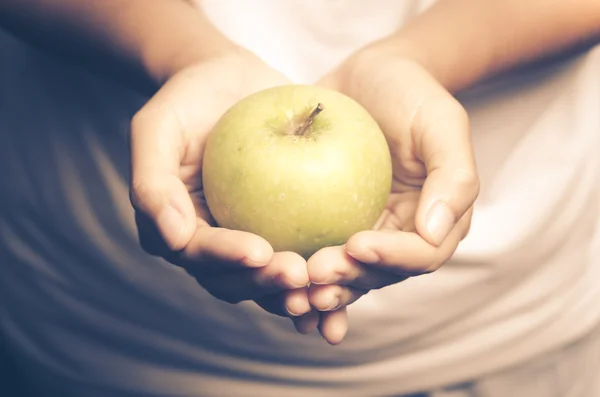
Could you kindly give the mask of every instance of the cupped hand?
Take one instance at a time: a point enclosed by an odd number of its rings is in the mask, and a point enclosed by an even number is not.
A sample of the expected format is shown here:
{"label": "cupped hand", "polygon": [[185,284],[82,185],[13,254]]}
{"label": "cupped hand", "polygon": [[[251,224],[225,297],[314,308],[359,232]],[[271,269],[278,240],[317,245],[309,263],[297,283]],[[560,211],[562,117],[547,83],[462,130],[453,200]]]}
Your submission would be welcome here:
{"label": "cupped hand", "polygon": [[371,52],[354,56],[324,78],[322,84],[346,94],[362,104],[378,122],[386,137],[393,158],[393,179],[387,207],[372,230],[360,232],[350,238],[344,246],[330,247],[320,250],[307,261],[310,282],[309,299],[312,306],[321,312],[319,328],[324,338],[332,344],[341,342],[347,331],[346,307],[371,290],[385,287],[402,281],[409,277],[435,271],[451,257],[469,229],[473,205],[480,189],[470,135],[468,117],[463,107],[423,68],[413,61],[384,53]]}
{"label": "cupped hand", "polygon": [[169,261],[186,269],[206,290],[219,299],[232,303],[253,299],[267,311],[283,316],[297,316],[310,311],[307,295],[308,274],[305,260],[297,254],[289,252],[274,253],[269,243],[258,235],[216,227],[203,198],[201,170],[203,153],[208,133],[223,113],[238,100],[261,89],[289,83],[285,77],[270,68],[252,54],[240,50],[187,67],[171,77],[134,117],[131,124],[131,200],[134,207],[141,245],[147,252],[164,257]]}

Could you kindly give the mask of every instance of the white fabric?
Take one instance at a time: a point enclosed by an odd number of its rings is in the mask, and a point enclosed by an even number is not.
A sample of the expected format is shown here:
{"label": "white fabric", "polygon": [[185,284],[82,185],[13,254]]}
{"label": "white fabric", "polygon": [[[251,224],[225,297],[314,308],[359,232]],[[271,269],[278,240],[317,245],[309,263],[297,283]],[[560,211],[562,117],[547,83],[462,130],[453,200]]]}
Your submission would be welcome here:
{"label": "white fabric", "polygon": [[[452,261],[438,272],[369,294],[351,307],[350,335],[342,345],[330,348],[317,336],[297,336],[288,320],[277,318],[248,303],[233,306],[214,300],[181,270],[143,253],[139,247],[127,194],[127,128],[129,116],[143,103],[141,98],[30,50],[0,35],[0,166],[9,173],[0,180],[0,325],[29,370],[28,376],[62,396],[246,396],[344,396],[397,395],[462,382],[513,366],[563,346],[587,334],[600,320],[600,159],[600,50],[591,51],[577,58],[520,73],[481,86],[460,98],[470,112],[482,186],[470,234]],[[426,7],[425,2],[382,0],[205,0],[203,6],[218,28],[297,82],[313,82],[355,49],[396,29],[401,23]]]}
{"label": "white fabric", "polygon": [[490,374],[471,382],[455,385],[432,391],[427,397],[498,397],[515,396],[538,397],[595,397],[600,396],[600,379],[597,375],[600,367],[600,325],[587,336],[573,343],[520,365],[514,366],[499,372]]}

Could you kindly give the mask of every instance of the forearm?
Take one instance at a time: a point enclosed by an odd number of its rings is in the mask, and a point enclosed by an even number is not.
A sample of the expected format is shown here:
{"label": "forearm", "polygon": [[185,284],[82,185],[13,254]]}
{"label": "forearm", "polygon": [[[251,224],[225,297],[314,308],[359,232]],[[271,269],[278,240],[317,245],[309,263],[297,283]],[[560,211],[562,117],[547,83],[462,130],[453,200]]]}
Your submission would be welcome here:
{"label": "forearm", "polygon": [[156,88],[173,73],[187,64],[211,57],[236,47],[215,29],[200,11],[183,0],[3,0],[0,3],[0,24],[13,33],[36,45],[70,58],[102,73],[108,74],[135,88],[148,91]]}
{"label": "forearm", "polygon": [[382,44],[392,50],[416,59],[451,91],[458,91],[482,79],[522,64],[553,55],[572,47],[600,39],[600,0],[441,0],[427,11],[415,19]]}

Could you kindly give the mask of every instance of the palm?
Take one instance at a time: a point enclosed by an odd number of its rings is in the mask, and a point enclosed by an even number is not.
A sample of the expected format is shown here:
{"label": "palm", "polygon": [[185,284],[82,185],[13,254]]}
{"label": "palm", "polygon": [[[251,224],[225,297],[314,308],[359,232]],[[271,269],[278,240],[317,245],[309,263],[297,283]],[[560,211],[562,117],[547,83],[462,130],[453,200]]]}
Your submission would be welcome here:
{"label": "palm", "polygon": [[376,230],[394,230],[406,232],[416,232],[415,221],[415,217],[423,185],[427,176],[427,171],[424,164],[411,151],[404,151],[398,148],[407,146],[406,144],[400,145],[396,143],[396,139],[393,135],[387,137],[391,152],[392,157],[393,175],[390,195],[387,201],[385,209],[374,228]]}
{"label": "palm", "polygon": [[393,186],[384,211],[373,229],[378,230],[396,230],[406,232],[416,232],[415,225],[415,218],[420,192],[418,188],[402,186]]}
{"label": "palm", "polygon": [[[204,148],[208,134],[223,113],[240,99],[252,93],[269,87],[289,83],[283,76],[259,62],[240,67],[240,60],[235,57],[229,57],[206,63],[184,71],[170,81],[164,88],[166,93],[165,100],[181,127],[182,148],[183,154],[177,178],[184,183],[194,205],[198,222],[213,225],[214,221],[211,216],[204,199],[202,185],[202,161]],[[222,76],[229,76],[225,80]]]}
{"label": "palm", "polygon": [[[363,105],[378,123],[386,137],[393,161],[393,180],[386,207],[372,230],[356,233],[343,247],[328,247],[318,252],[308,261],[309,275],[312,282],[309,293],[311,305],[322,312],[320,330],[327,340],[342,340],[347,325],[345,308],[371,289],[377,289],[400,282],[409,276],[434,271],[450,257],[468,230],[472,210],[470,208],[478,192],[478,184],[469,134],[468,117],[458,102],[421,66],[409,60],[381,53],[374,49],[350,58],[337,69],[323,79],[321,84],[345,93]],[[436,217],[430,217],[434,208]]]}

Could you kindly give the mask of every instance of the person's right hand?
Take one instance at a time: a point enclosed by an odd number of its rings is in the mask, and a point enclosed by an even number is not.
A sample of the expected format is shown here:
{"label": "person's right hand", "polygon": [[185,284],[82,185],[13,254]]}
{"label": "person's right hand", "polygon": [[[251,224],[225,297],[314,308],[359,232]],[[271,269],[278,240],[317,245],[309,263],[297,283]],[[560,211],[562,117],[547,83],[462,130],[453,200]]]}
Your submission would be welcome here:
{"label": "person's right hand", "polygon": [[[297,254],[289,252],[274,253],[269,243],[258,235],[216,227],[203,198],[201,169],[204,148],[207,136],[214,124],[227,109],[241,98],[265,88],[289,83],[286,78],[246,51],[241,50],[184,68],[175,74],[163,86],[133,118],[131,126],[131,200],[134,207],[141,245],[149,253],[160,256],[185,269],[210,293],[217,298],[232,303],[253,300],[269,312],[294,318],[310,311],[307,295],[308,279],[306,261]],[[307,333],[316,327],[316,319],[308,322]]]}

